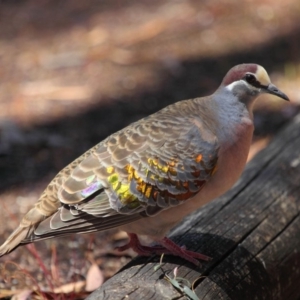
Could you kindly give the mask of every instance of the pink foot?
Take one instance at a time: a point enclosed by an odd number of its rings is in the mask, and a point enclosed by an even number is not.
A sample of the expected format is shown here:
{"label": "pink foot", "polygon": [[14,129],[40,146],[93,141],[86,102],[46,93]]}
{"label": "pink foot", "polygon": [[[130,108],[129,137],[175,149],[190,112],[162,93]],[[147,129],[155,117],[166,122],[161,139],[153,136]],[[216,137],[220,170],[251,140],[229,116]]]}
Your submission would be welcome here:
{"label": "pink foot", "polygon": [[130,239],[128,243],[123,246],[117,247],[116,249],[121,252],[131,248],[138,254],[144,256],[150,256],[154,254],[156,254],[160,255],[164,253],[168,250],[164,247],[160,246],[145,246],[141,244],[136,234],[128,233],[129,239]]}
{"label": "pink foot", "polygon": [[198,266],[200,265],[199,261],[197,259],[208,261],[210,261],[212,258],[197,252],[190,251],[185,249],[185,247],[181,247],[165,236],[163,239],[159,241],[160,244],[168,250],[167,254],[171,254],[175,256],[178,256]]}
{"label": "pink foot", "polygon": [[190,251],[185,249],[185,247],[181,247],[176,244],[172,241],[166,237],[158,241],[162,246],[145,246],[141,244],[136,234],[128,233],[129,238],[130,238],[129,242],[125,245],[117,248],[117,250],[122,251],[131,248],[140,255],[145,256],[149,256],[155,254],[159,255],[164,254],[169,254],[183,258],[188,261],[198,266],[200,264],[197,259],[208,261],[212,259],[211,258],[202,254],[196,252]]}

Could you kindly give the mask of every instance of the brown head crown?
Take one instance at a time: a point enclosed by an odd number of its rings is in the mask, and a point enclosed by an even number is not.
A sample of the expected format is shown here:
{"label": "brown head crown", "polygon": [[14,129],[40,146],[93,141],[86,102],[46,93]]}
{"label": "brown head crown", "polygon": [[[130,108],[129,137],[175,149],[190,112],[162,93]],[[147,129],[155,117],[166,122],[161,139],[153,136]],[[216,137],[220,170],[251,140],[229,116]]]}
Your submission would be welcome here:
{"label": "brown head crown", "polygon": [[230,69],[224,78],[221,84],[226,86],[236,81],[240,80],[244,77],[246,73],[251,73],[256,74],[260,66],[256,64],[251,64],[241,64],[234,67]]}

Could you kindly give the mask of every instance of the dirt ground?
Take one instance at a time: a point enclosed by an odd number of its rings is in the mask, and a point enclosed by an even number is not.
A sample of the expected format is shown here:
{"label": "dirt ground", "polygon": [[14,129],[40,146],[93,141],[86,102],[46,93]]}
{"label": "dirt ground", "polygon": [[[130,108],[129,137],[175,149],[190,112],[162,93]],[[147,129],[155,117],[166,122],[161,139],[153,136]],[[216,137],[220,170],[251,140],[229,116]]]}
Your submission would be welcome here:
{"label": "dirt ground", "polygon": [[[275,84],[290,97],[291,103],[286,103],[270,96],[260,97],[255,110],[256,133],[251,151],[251,157],[264,146],[281,127],[299,111],[300,99],[300,2],[296,0],[249,0],[238,3],[232,0],[216,1],[176,0],[85,0],[0,0],[0,204],[0,243],[4,240],[57,172],[74,159],[107,136],[128,124],[179,100],[206,95],[214,91],[229,68],[238,63],[255,62],[264,66]],[[126,241],[126,235],[113,231],[88,235],[78,235],[35,243],[35,249],[23,247],[0,259],[0,297],[15,294],[20,290],[37,288],[43,291],[56,292],[54,299],[80,299],[79,295],[70,297],[58,298],[59,288],[71,282],[88,282],[88,274],[96,263],[99,267],[98,276],[105,280],[111,276],[133,256],[133,252],[119,253],[113,249]],[[77,290],[85,291],[83,286]]]}

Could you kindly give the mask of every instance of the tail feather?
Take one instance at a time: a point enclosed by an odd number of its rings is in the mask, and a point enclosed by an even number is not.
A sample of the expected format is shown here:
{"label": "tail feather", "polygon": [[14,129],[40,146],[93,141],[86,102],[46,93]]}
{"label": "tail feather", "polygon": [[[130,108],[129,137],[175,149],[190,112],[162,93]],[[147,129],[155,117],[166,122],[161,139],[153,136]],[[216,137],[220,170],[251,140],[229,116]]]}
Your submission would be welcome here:
{"label": "tail feather", "polygon": [[32,226],[24,227],[20,225],[7,239],[0,247],[0,257],[11,252],[21,244],[23,240],[27,239],[32,233],[34,229],[34,227]]}
{"label": "tail feather", "polygon": [[33,234],[35,229],[40,222],[45,219],[45,217],[40,211],[40,210],[35,207],[33,207],[23,218],[20,224],[17,229],[12,232],[12,233],[7,239],[0,247],[0,257],[11,252],[21,244],[25,244],[33,242],[34,238],[34,234]]}
{"label": "tail feather", "polygon": [[65,236],[74,233],[86,233],[105,230],[118,227],[125,224],[130,223],[142,218],[142,215],[138,213],[130,214],[120,214],[115,211],[107,204],[103,200],[100,196],[97,196],[91,201],[81,204],[81,210],[77,210],[72,206],[66,205],[50,207],[51,209],[45,209],[46,206],[44,202],[38,202],[23,218],[19,226],[0,247],[0,257],[12,251],[20,245],[60,236]]}

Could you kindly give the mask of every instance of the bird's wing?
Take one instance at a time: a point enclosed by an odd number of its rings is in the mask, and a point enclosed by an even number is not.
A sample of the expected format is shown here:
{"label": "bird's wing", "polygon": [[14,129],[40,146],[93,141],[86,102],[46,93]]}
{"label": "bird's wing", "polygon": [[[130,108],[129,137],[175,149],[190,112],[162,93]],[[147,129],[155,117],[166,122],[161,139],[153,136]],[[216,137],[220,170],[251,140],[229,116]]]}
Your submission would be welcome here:
{"label": "bird's wing", "polygon": [[112,135],[86,153],[59,173],[37,203],[37,207],[47,215],[47,209],[59,200],[60,204],[56,213],[40,223],[35,230],[35,234],[42,238],[72,232],[84,232],[97,231],[119,226],[136,220],[142,217],[154,215],[160,211],[180,204],[197,194],[204,185],[212,176],[217,167],[218,149],[218,141],[212,131],[196,116],[190,116],[184,111],[185,105],[177,114],[167,109],[139,121]]}
{"label": "bird's wing", "polygon": [[216,118],[209,116],[206,108],[199,110],[200,102],[188,101],[179,102],[135,123],[112,135],[88,151],[61,171],[57,175],[48,186],[34,207],[25,215],[17,229],[8,237],[4,244],[0,246],[0,256],[11,251],[21,244],[60,235],[104,230],[132,222],[140,218],[153,215],[172,206],[179,205],[199,192],[204,185],[213,175],[217,167],[219,145],[215,132],[217,125],[213,123]]}

